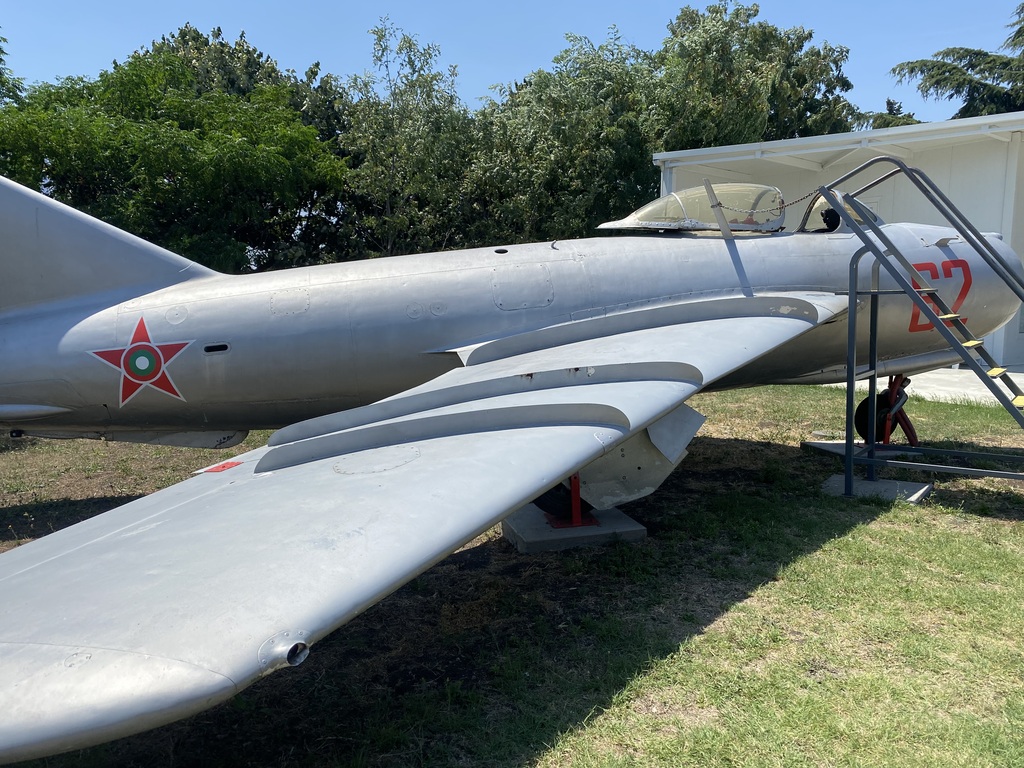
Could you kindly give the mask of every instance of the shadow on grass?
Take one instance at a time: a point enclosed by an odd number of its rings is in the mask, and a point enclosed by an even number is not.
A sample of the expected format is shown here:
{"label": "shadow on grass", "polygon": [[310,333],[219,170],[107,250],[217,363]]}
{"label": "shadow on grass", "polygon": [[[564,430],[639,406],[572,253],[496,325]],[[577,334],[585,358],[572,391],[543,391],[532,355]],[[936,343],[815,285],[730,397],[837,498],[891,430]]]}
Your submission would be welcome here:
{"label": "shadow on grass", "polygon": [[20,438],[0,437],[0,453],[14,452],[19,451],[26,450],[34,446],[38,442],[32,438]]}
{"label": "shadow on grass", "polygon": [[13,541],[39,537],[70,526],[142,497],[135,495],[111,495],[76,500],[66,499],[24,503],[0,508],[0,541]]}
{"label": "shadow on grass", "polygon": [[[918,471],[907,469],[884,469],[885,476],[920,482],[939,481],[931,497],[932,502],[962,510],[966,513],[1011,521],[1024,521],[1024,510],[1020,502],[1020,495],[1024,490],[1024,479],[1002,479],[997,486],[981,478],[942,472]],[[939,441],[926,446],[943,450],[954,450],[977,455],[973,457],[936,456],[931,455],[900,457],[906,459],[956,467],[1024,474],[1024,450],[999,447],[964,441]],[[1001,455],[1008,457],[1005,461],[994,458]]]}
{"label": "shadow on grass", "polygon": [[401,766],[517,766],[531,763],[549,746],[605,707],[635,678],[659,663],[760,586],[776,578],[779,569],[886,510],[877,503],[825,498],[817,490],[825,476],[837,470],[835,459],[774,444],[697,437],[686,462],[655,495],[627,506],[625,511],[649,527],[650,537],[640,544],[523,556],[502,540],[490,540],[448,558],[317,645],[305,665],[269,676],[222,706],[151,732],[45,761],[46,766],[276,765]]}
{"label": "shadow on grass", "polygon": [[1013,522],[1024,522],[1024,508],[1021,504],[1021,494],[1024,490],[1024,481],[1011,481],[1019,486],[1016,490],[1004,488],[990,488],[981,486],[977,483],[967,483],[961,487],[937,489],[933,496],[934,501],[943,505],[963,510],[966,513]]}

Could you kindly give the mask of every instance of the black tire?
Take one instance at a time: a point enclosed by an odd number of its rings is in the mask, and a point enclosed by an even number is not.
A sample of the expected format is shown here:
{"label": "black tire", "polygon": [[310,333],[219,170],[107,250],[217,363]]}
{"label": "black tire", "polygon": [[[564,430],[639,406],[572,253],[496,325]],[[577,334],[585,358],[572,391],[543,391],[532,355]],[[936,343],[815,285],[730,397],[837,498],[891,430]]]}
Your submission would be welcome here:
{"label": "black tire", "polygon": [[[865,397],[860,403],[855,411],[854,420],[855,430],[862,440],[868,441],[869,415],[869,398]],[[877,411],[875,439],[881,440],[887,417],[890,408],[888,389],[876,395]]]}

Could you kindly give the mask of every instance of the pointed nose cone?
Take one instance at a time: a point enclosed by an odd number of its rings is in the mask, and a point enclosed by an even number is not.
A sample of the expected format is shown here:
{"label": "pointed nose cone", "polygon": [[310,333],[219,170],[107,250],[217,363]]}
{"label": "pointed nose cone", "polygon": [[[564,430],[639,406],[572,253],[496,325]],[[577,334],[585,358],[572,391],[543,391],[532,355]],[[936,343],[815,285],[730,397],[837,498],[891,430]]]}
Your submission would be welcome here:
{"label": "pointed nose cone", "polygon": [[198,666],[176,660],[116,650],[0,642],[0,764],[41,757],[93,745],[163,725],[209,707],[233,695],[238,689],[231,679]]}

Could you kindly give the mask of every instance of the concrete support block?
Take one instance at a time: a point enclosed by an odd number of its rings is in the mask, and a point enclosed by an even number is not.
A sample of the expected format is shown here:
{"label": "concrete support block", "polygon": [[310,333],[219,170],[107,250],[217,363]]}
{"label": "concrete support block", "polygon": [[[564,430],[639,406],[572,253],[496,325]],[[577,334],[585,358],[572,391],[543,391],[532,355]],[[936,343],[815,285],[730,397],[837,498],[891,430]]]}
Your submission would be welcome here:
{"label": "concrete support block", "polygon": [[512,513],[502,522],[502,535],[512,542],[521,553],[531,553],[560,550],[584,546],[596,546],[618,541],[633,542],[646,538],[646,529],[616,508],[594,510],[590,513],[599,524],[576,527],[558,528],[553,527],[543,511],[533,504],[529,504]]}

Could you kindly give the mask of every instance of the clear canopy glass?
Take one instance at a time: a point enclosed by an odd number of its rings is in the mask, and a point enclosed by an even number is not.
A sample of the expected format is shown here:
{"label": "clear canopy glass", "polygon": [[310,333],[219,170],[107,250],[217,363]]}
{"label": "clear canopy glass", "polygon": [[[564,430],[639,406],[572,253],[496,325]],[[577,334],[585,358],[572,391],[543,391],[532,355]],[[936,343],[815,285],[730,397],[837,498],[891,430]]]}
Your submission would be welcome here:
{"label": "clear canopy glass", "polygon": [[[719,221],[705,187],[695,187],[666,195],[642,207],[623,219],[602,224],[599,229],[690,230],[720,230]],[[747,183],[713,184],[713,190],[730,230],[777,231],[783,229],[784,205],[781,193],[776,187]]]}

